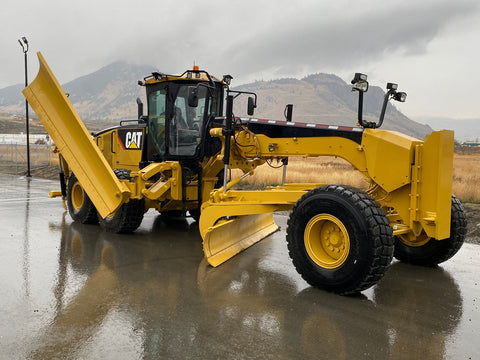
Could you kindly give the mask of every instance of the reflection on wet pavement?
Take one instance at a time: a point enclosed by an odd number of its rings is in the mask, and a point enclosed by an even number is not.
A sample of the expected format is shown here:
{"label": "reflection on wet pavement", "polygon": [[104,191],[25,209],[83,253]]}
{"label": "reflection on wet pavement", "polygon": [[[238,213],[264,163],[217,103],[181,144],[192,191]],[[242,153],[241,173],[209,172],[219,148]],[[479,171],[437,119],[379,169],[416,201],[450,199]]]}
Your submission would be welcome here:
{"label": "reflection on wet pavement", "polygon": [[[288,257],[282,230],[217,268],[209,267],[203,259],[201,240],[196,223],[185,219],[166,219],[150,211],[139,230],[134,235],[117,235],[103,232],[99,227],[76,224],[64,213],[60,200],[45,198],[48,191],[56,187],[56,183],[0,176],[0,182],[4,182],[0,212],[0,220],[4,234],[0,243],[0,283],[3,293],[0,299],[0,358],[60,359],[85,359],[156,359],[160,358],[305,359],[407,359],[476,358],[480,353],[477,337],[479,293],[475,277],[479,264],[479,246],[467,244],[456,257],[441,267],[424,269],[395,262],[383,280],[373,288],[356,297],[341,297],[308,287],[295,271]],[[276,217],[284,230],[285,217]]]}

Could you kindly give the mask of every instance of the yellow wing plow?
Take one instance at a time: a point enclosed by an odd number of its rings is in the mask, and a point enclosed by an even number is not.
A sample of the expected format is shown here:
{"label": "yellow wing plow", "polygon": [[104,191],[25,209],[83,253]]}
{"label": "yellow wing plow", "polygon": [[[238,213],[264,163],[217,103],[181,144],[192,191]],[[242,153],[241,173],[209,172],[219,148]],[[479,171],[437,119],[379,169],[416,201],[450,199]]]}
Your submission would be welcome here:
{"label": "yellow wing plow", "polygon": [[22,91],[24,95],[54,142],[58,150],[78,179],[100,214],[104,218],[113,213],[128,199],[130,192],[127,186],[118,180],[112,170],[85,127],[42,55],[37,52],[40,65],[38,74],[34,81]]}

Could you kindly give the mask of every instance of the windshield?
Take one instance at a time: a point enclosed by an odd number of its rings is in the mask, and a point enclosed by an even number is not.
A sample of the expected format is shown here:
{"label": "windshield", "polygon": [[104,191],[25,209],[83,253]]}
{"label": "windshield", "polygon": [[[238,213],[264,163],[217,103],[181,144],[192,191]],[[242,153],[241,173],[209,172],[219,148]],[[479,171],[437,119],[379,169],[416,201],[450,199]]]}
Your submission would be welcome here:
{"label": "windshield", "polygon": [[204,129],[203,118],[207,119],[211,116],[216,116],[221,111],[219,98],[221,94],[214,98],[208,97],[209,90],[206,86],[198,86],[198,107],[190,107],[188,103],[188,84],[168,83],[162,88],[150,92],[148,102],[148,115],[149,131],[157,152],[160,155],[194,156],[196,153],[197,148],[200,143]]}
{"label": "windshield", "polygon": [[170,138],[170,142],[169,153],[173,155],[194,155],[197,146],[201,141],[200,133],[201,121],[203,117],[207,94],[207,89],[204,87],[199,87],[198,92],[199,101],[197,107],[190,107],[188,104],[188,85],[184,85],[179,88],[178,94],[175,99],[173,115],[169,130]]}

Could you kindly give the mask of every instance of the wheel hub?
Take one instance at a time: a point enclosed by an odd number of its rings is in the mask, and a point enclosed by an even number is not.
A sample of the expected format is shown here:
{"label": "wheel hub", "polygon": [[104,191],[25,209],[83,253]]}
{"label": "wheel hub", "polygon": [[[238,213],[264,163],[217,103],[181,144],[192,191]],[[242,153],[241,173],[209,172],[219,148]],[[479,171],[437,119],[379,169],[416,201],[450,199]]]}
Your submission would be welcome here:
{"label": "wheel hub", "polygon": [[84,203],[84,193],[83,189],[77,181],[73,186],[72,189],[71,193],[72,197],[72,204],[75,210],[79,211],[82,207]]}
{"label": "wheel hub", "polygon": [[420,247],[424,245],[429,242],[432,238],[427,235],[423,230],[422,233],[418,236],[416,236],[412,233],[404,234],[400,234],[396,236],[406,245],[412,247]]}
{"label": "wheel hub", "polygon": [[333,269],[338,267],[344,263],[348,255],[350,248],[350,242],[348,233],[342,222],[334,216],[329,214],[319,214],[310,219],[305,229],[304,239],[306,250],[311,259],[318,265],[324,268]]}

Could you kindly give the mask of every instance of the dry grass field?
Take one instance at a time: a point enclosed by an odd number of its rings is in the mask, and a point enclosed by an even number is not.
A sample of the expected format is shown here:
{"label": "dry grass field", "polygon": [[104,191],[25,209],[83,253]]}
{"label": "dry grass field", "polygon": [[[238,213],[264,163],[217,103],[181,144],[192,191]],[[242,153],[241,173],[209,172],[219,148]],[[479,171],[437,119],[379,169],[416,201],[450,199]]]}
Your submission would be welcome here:
{"label": "dry grass field", "polygon": [[[289,164],[287,170],[287,182],[293,183],[302,182],[306,182],[330,184],[344,184],[366,189],[369,184],[367,180],[347,162],[341,158],[327,157],[318,157],[320,158],[298,159],[293,158],[289,160]],[[455,153],[454,162],[453,193],[461,200],[465,202],[480,202],[480,153]],[[275,169],[266,164],[256,169],[254,176],[246,178],[245,182],[255,187],[262,187],[268,185],[281,184],[283,171],[282,168]],[[281,165],[274,162],[271,165],[275,167]],[[232,176],[234,176],[239,173],[233,173]]]}
{"label": "dry grass field", "polygon": [[[325,184],[344,184],[366,189],[369,184],[367,180],[347,162],[340,158],[326,157],[304,159],[290,158],[287,170],[287,183],[299,183],[303,182]],[[463,202],[473,202],[480,203],[480,152],[455,152],[454,160],[453,193]],[[266,164],[256,169],[254,175],[246,178],[242,183],[244,187],[261,188],[270,185],[281,185],[283,170],[280,163],[273,162],[270,167]],[[34,172],[34,176],[52,178],[57,178],[58,157],[54,154],[51,158],[52,167],[39,169]],[[0,172],[12,172],[13,167],[7,165],[13,160],[12,155],[6,152],[6,148],[0,147],[0,168]],[[31,156],[35,163],[44,162],[45,146],[31,146]],[[232,178],[242,174],[238,171],[232,171]],[[19,159],[23,163],[27,163]]]}
{"label": "dry grass field", "polygon": [[[330,157],[304,158],[290,158],[287,170],[286,182],[291,183],[308,183],[331,184],[340,184],[351,185],[360,188],[364,188],[368,187],[368,181],[346,161],[340,158]],[[260,188],[269,185],[277,185],[282,183],[283,169],[281,162],[277,163],[274,161],[270,166],[265,164],[255,170],[254,175],[246,178],[244,182],[254,187]],[[239,172],[232,172],[232,177],[242,174]]]}
{"label": "dry grass field", "polygon": [[473,202],[480,203],[480,153],[455,153],[454,158],[453,185],[453,192],[458,198],[464,202]]}

